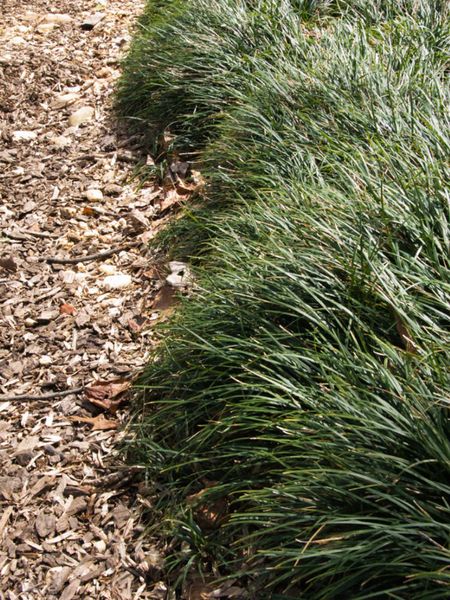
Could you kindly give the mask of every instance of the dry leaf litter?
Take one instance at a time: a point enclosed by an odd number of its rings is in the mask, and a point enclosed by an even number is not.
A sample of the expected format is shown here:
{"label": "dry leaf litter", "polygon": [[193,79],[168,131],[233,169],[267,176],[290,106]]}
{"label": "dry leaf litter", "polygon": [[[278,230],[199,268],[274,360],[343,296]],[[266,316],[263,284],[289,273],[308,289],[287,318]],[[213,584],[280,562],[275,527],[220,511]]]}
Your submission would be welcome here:
{"label": "dry leaf litter", "polygon": [[121,135],[111,116],[111,96],[135,16],[142,10],[143,2],[132,0],[3,0],[0,27],[0,542],[0,599],[13,600],[92,598],[109,599],[166,598],[159,552],[143,536],[142,510],[150,508],[143,485],[133,482],[134,472],[121,464],[117,448],[126,434],[127,413],[126,394],[133,374],[145,363],[152,345],[152,324],[171,306],[173,290],[183,285],[183,265],[173,263],[162,276],[146,244],[167,217],[167,210],[188,190],[158,189],[149,185],[137,190],[130,177],[137,161],[142,160],[140,140]]}

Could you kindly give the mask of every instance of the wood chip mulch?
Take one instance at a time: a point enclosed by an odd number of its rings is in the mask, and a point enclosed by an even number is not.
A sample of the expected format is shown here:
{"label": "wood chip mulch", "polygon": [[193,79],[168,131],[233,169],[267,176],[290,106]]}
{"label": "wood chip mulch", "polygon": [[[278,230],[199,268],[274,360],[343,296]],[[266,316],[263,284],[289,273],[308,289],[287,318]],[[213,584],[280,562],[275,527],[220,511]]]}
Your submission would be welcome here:
{"label": "wood chip mulch", "polygon": [[122,464],[117,446],[127,437],[128,408],[125,399],[133,376],[146,362],[152,346],[152,324],[160,317],[153,300],[164,284],[147,246],[164,205],[165,192],[149,184],[139,188],[131,177],[137,163],[144,159],[139,138],[130,139],[120,132],[111,115],[111,96],[135,18],[144,4],[136,0],[2,0],[0,30],[0,564],[0,600],[62,599],[160,599],[168,597],[162,581],[162,556],[145,535],[142,514],[152,506],[134,472]]}

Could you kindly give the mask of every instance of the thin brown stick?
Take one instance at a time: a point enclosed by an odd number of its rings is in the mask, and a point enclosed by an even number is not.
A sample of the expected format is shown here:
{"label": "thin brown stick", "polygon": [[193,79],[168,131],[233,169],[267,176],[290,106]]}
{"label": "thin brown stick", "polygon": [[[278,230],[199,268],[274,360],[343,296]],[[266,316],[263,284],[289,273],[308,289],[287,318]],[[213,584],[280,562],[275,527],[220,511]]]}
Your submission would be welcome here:
{"label": "thin brown stick", "polygon": [[30,395],[26,394],[14,396],[15,395],[10,396],[0,395],[0,402],[28,401],[32,401],[47,400],[51,399],[79,393],[85,390],[85,386],[81,386],[76,388],[72,388],[67,390],[40,395]]}
{"label": "thin brown stick", "polygon": [[21,229],[20,232],[26,235],[32,236],[40,238],[44,238],[57,239],[58,237],[56,234],[52,234],[48,232],[40,232],[28,230]]}
{"label": "thin brown stick", "polygon": [[111,152],[93,153],[87,153],[73,158],[72,160],[78,161],[87,160],[97,160],[105,157],[112,156],[115,152],[113,151],[109,151]]}
{"label": "thin brown stick", "polygon": [[55,239],[59,236],[46,232],[40,232],[32,231],[21,229],[17,231],[2,230],[2,234],[9,238],[20,241],[30,241],[33,237]]}
{"label": "thin brown stick", "polygon": [[109,250],[88,255],[68,258],[45,257],[41,260],[48,262],[52,264],[73,264],[89,262],[94,260],[106,258],[117,253],[140,245],[142,242],[134,242],[128,244],[109,249]]}

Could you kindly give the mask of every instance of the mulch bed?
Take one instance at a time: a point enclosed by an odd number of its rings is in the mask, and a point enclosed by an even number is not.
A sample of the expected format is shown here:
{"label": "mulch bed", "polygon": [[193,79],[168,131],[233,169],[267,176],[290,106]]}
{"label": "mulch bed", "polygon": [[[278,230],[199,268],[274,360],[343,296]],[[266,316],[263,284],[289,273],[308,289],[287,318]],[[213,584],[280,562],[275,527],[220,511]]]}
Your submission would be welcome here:
{"label": "mulch bed", "polygon": [[132,25],[143,4],[134,0],[59,0],[57,4],[44,1],[5,0],[0,35],[0,339],[0,598],[11,600],[93,598],[106,599],[165,598],[167,594],[162,582],[160,553],[143,534],[142,513],[152,507],[135,471],[123,465],[116,446],[127,437],[127,392],[134,374],[145,364],[152,346],[154,322],[160,317],[153,299],[165,283],[146,245],[165,206],[166,192],[149,184],[137,189],[131,177],[136,164],[143,159],[140,140],[121,133],[111,116],[111,95],[119,73],[119,62],[129,43]]}

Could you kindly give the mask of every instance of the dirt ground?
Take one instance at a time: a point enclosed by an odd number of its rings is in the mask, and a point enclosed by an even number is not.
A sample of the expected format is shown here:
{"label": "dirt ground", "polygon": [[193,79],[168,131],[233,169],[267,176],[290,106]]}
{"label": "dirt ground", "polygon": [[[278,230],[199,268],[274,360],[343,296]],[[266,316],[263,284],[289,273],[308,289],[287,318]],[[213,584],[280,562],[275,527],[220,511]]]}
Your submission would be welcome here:
{"label": "dirt ground", "polygon": [[152,507],[143,485],[135,482],[135,473],[121,463],[117,447],[128,435],[127,389],[133,376],[147,361],[153,338],[152,324],[160,317],[154,298],[164,283],[146,246],[164,204],[164,193],[150,185],[138,188],[131,177],[137,162],[143,158],[139,139],[120,133],[111,115],[111,96],[131,34],[132,25],[144,2],[138,0],[0,0],[0,317],[0,598],[9,600],[166,598],[166,592],[161,580],[161,556],[147,538],[141,540],[144,510]]}

